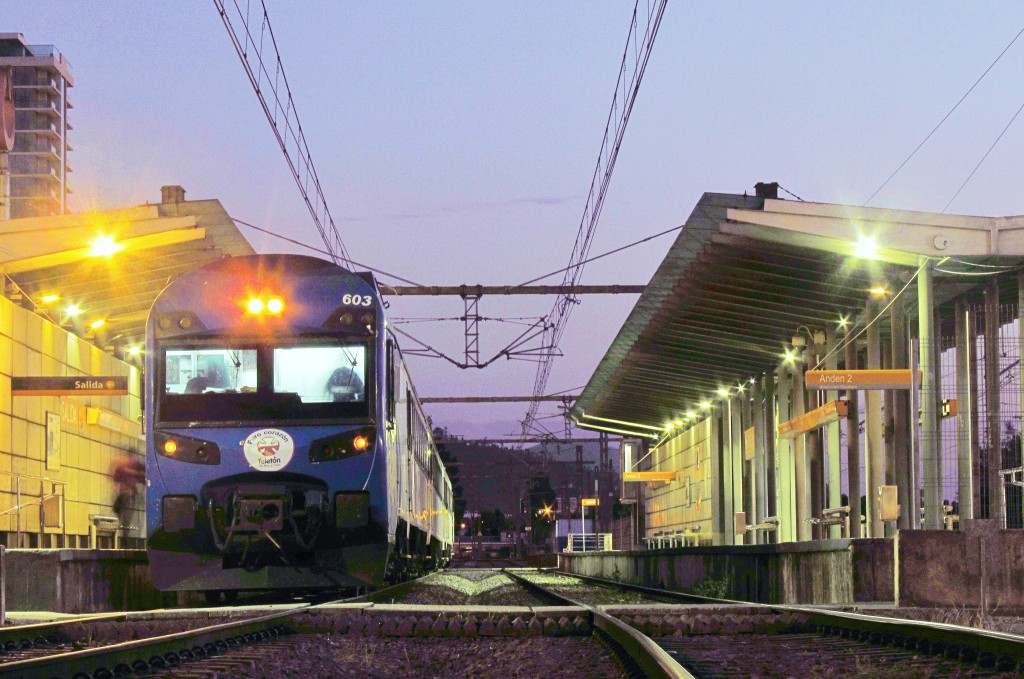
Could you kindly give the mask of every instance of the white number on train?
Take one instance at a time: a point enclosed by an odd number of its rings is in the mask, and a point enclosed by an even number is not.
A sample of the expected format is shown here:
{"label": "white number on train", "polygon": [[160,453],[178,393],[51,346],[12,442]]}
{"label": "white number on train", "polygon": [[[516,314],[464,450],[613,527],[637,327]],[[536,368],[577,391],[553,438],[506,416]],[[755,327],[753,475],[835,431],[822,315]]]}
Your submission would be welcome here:
{"label": "white number on train", "polygon": [[365,306],[371,306],[373,301],[372,297],[368,295],[345,294],[342,298],[342,303],[346,305]]}

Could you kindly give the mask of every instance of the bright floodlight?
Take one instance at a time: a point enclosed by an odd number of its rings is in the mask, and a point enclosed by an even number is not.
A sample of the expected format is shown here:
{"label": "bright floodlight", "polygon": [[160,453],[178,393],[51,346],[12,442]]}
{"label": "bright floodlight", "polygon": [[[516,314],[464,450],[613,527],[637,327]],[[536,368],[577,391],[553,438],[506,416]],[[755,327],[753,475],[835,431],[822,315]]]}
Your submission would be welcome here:
{"label": "bright floodlight", "polygon": [[865,259],[878,259],[878,246],[877,242],[874,238],[866,236],[861,236],[857,242],[855,252],[856,256]]}
{"label": "bright floodlight", "polygon": [[96,238],[92,244],[91,256],[110,256],[123,249],[122,245],[116,243],[112,237],[106,236],[101,236]]}

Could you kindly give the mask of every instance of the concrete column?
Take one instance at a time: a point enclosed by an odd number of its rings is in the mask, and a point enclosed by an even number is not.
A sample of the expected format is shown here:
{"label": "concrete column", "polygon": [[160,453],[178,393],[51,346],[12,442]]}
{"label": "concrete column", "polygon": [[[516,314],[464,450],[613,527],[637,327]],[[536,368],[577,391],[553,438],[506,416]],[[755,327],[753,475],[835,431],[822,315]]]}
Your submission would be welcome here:
{"label": "concrete column", "polygon": [[[828,458],[828,494],[827,507],[832,508],[842,507],[841,494],[842,479],[841,470],[840,431],[840,424],[838,421],[825,426],[825,439]],[[836,349],[838,345],[836,332],[829,329],[826,333],[826,355],[823,368],[827,370],[834,370],[838,369],[839,353]],[[834,525],[829,528],[828,538],[840,538],[842,534],[840,525]],[[838,390],[826,390],[825,395],[826,402],[832,402],[838,400],[839,396]]]}
{"label": "concrete column", "polygon": [[777,414],[771,433],[775,443],[776,515],[780,521],[777,534],[779,542],[788,542],[796,540],[796,514],[794,498],[794,489],[793,440],[778,438],[778,424],[792,418],[792,373],[787,365],[780,368],[777,374],[778,379],[776,388]]}
{"label": "concrete column", "polygon": [[[731,486],[734,512],[744,511],[744,489],[743,480],[745,465],[742,448],[742,432],[741,411],[739,397],[733,397],[728,400],[728,411],[730,435],[730,453],[732,460],[732,482]],[[734,538],[733,544],[744,544],[745,534],[736,534],[734,528],[732,534]],[[730,521],[735,525],[731,516]]]}
{"label": "concrete column", "polygon": [[942,527],[942,513],[940,492],[939,459],[939,432],[937,416],[936,366],[934,361],[936,341],[934,323],[932,262],[922,257],[917,283],[918,293],[919,359],[922,376],[921,389],[921,453],[923,465],[924,501],[924,528],[937,530]]}
{"label": "concrete column", "polygon": [[972,352],[968,368],[970,389],[972,400],[970,411],[972,437],[971,441],[971,456],[973,501],[973,516],[978,519],[989,517],[987,504],[982,505],[982,488],[984,481],[984,476],[981,461],[980,433],[983,426],[977,404],[982,387],[979,381],[979,366],[977,350],[979,343],[977,309],[969,307],[967,335]]}
{"label": "concrete column", "polygon": [[[912,483],[911,476],[910,425],[913,419],[910,403],[911,390],[892,390],[892,446],[893,460],[892,469],[901,510],[897,525],[900,530],[918,526],[911,523],[912,514],[911,507],[916,501],[911,492]],[[909,369],[908,350],[908,341],[905,304],[903,297],[897,297],[890,308],[891,368],[896,369]]]}
{"label": "concrete column", "polygon": [[[865,458],[867,464],[866,477],[866,501],[868,537],[883,537],[883,525],[878,514],[878,489],[884,482],[884,451],[882,409],[882,392],[878,390],[866,390],[865,395],[865,425],[867,444]],[[876,370],[881,368],[880,334],[877,322],[871,323],[878,311],[878,305],[873,299],[869,299],[865,310],[869,324],[866,331],[867,349],[867,369]]]}
{"label": "concrete column", "polygon": [[724,518],[726,493],[723,492],[724,482],[724,471],[721,444],[721,429],[718,412],[713,406],[708,415],[710,422],[709,454],[711,462],[711,473],[712,495],[711,499],[712,511],[712,528],[713,532],[712,541],[714,545],[732,544],[731,540],[725,543],[726,531]]}
{"label": "concrete column", "polygon": [[[764,494],[766,507],[766,517],[778,517],[778,479],[777,475],[776,424],[778,403],[777,398],[777,386],[774,372],[769,370],[764,373],[763,396],[763,403],[764,433],[761,442],[764,446],[765,454],[764,468],[765,472]],[[779,535],[777,530],[767,534],[764,542],[775,543],[779,542]]]}
{"label": "concrete column", "polygon": [[[974,436],[971,413],[976,410],[975,403],[971,388],[971,374],[970,365],[974,358],[974,344],[970,341],[968,305],[958,300],[955,305],[956,367],[957,402],[958,406],[957,421],[957,466],[959,515],[961,522],[974,519],[974,493],[972,451],[972,440]],[[1024,325],[1024,320],[1019,320],[1020,324]]]}
{"label": "concrete column", "polygon": [[[768,491],[768,473],[765,424],[766,399],[761,380],[757,380],[752,386],[752,422],[754,429],[755,450],[754,455],[754,477],[751,485],[755,500],[755,520],[759,523],[769,516]],[[756,531],[757,543],[761,544],[766,543],[764,531]]]}
{"label": "concrete column", "polygon": [[[811,516],[812,507],[810,481],[810,457],[808,453],[807,435],[799,435],[793,439],[793,460],[794,464],[796,540],[803,541],[812,539],[811,524],[807,521]],[[804,375],[804,364],[798,361],[794,364],[792,390],[793,405],[790,414],[790,420],[806,413]]]}
{"label": "concrete column", "polygon": [[1000,421],[999,375],[999,295],[998,282],[993,280],[985,291],[985,389],[986,397],[988,468],[987,478],[989,518],[997,521],[999,526],[1003,526],[1005,519],[1002,504],[1002,485],[999,471],[1002,465],[1002,455]]}
{"label": "concrete column", "polygon": [[[746,432],[752,425],[753,418],[752,407],[752,385],[746,384],[738,395],[741,419],[741,450],[743,465],[744,510],[746,514],[747,524],[753,525],[759,522],[759,516],[756,505],[757,500],[756,467],[756,442],[753,448],[748,450]],[[756,544],[756,531],[748,531],[744,537],[743,544]]]}
{"label": "concrete column", "polygon": [[[848,475],[848,498],[850,510],[850,537],[858,538],[862,536],[861,525],[861,516],[860,449],[859,414],[859,392],[855,390],[847,390],[848,415],[847,420],[847,453]],[[852,330],[848,328],[845,338],[846,343],[845,354],[845,370],[858,370],[857,352]]]}

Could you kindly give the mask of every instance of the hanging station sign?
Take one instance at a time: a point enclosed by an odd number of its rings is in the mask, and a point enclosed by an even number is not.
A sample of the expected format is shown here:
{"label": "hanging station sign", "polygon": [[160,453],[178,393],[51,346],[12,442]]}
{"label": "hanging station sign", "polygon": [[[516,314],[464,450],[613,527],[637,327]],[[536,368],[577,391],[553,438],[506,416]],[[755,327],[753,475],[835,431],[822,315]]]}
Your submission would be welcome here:
{"label": "hanging station sign", "polygon": [[788,421],[778,425],[778,437],[785,439],[793,438],[839,420],[846,417],[848,413],[848,408],[845,401],[837,400],[815,409]]}
{"label": "hanging station sign", "polygon": [[128,378],[123,376],[75,376],[71,377],[11,377],[11,390],[12,396],[46,395],[53,396],[96,395],[128,395]]}
{"label": "hanging station sign", "polygon": [[916,381],[912,370],[906,369],[889,369],[887,370],[810,370],[805,373],[805,384],[808,389],[821,390],[872,390],[895,389],[910,389],[920,382],[920,371],[917,372]]}

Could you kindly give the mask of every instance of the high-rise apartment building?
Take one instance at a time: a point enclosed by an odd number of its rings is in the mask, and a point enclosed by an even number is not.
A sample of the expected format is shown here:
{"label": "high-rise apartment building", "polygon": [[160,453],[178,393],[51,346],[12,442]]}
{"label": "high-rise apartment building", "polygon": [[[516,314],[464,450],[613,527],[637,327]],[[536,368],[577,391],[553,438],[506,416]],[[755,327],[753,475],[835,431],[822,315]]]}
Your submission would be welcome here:
{"label": "high-rise apartment building", "polygon": [[[68,189],[67,176],[71,170],[66,160],[69,152],[68,133],[72,128],[68,121],[68,112],[72,107],[67,95],[73,84],[69,62],[53,45],[28,45],[21,33],[0,33],[0,85],[5,79],[11,82],[15,116],[13,148],[5,151],[0,137],[0,219],[65,214]],[[0,90],[0,103],[5,94]]]}

